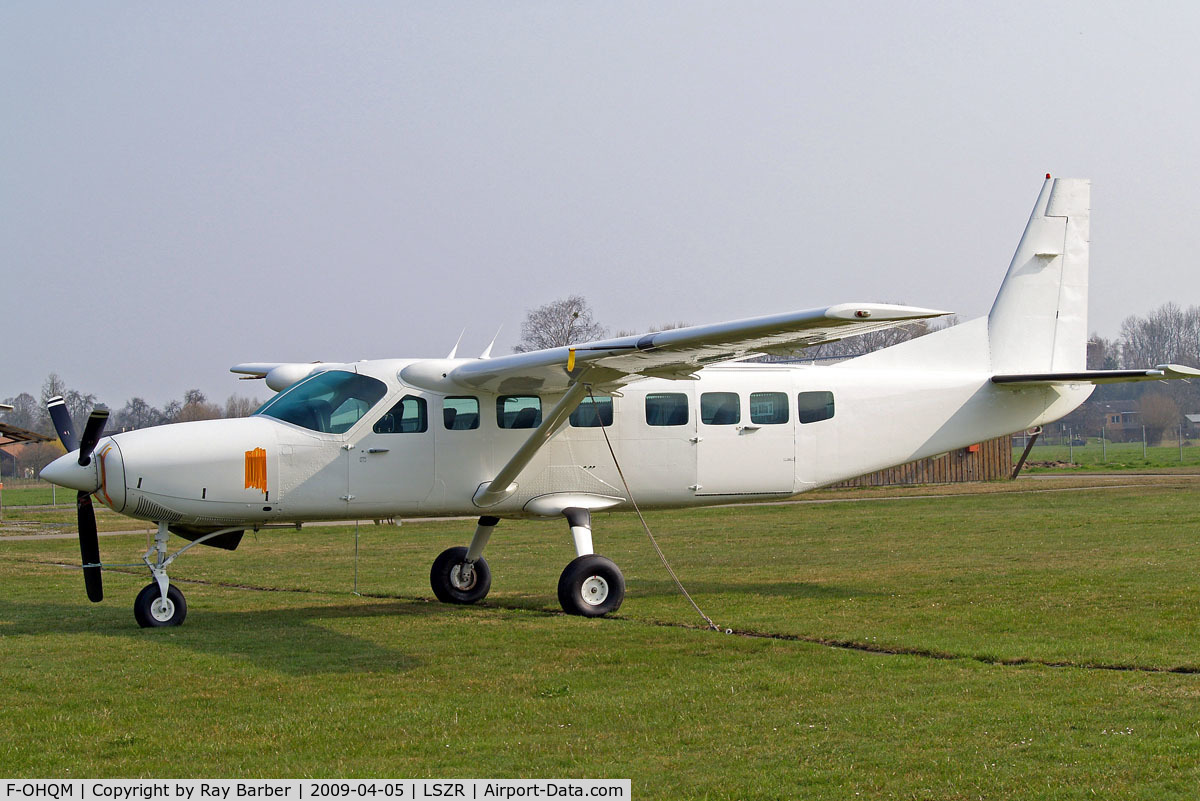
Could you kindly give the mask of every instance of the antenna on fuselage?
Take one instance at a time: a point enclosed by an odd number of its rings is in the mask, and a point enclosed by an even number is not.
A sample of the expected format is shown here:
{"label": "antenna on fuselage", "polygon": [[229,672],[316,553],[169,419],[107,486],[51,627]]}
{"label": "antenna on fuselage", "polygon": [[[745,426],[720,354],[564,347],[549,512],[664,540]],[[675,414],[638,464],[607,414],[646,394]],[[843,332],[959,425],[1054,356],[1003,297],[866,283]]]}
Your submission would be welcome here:
{"label": "antenna on fuselage", "polygon": [[502,324],[498,329],[492,340],[483,352],[479,356],[480,359],[490,359],[492,350],[502,328]]}
{"label": "antenna on fuselage", "polygon": [[452,359],[456,358],[457,351],[463,337],[465,333],[465,328],[464,328],[457,339],[455,344],[446,358],[448,359]]}

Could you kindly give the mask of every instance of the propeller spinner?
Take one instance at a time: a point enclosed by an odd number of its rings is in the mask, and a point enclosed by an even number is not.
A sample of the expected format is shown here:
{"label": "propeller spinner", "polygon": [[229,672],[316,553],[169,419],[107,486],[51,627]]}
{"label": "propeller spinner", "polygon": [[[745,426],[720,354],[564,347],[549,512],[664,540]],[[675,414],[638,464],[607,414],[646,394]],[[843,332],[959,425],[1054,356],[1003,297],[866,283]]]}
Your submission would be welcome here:
{"label": "propeller spinner", "polygon": [[[70,414],[62,397],[56,396],[49,400],[47,408],[61,442],[68,453],[42,470],[42,477],[58,485],[77,489],[77,522],[85,585],[89,601],[98,602],[103,599],[102,582],[96,520],[91,495],[99,486],[100,481],[92,459],[92,453],[100,439],[110,411],[103,407],[95,408],[89,416],[81,439],[77,440]],[[69,459],[77,449],[78,453],[76,460]]]}

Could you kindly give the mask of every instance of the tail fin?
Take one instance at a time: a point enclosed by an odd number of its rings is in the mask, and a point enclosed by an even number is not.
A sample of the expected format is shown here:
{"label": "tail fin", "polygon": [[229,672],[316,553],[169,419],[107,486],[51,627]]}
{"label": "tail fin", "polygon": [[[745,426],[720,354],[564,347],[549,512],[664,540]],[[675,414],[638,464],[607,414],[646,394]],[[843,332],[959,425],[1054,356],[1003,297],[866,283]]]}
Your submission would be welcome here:
{"label": "tail fin", "polygon": [[1088,180],[1047,178],[989,315],[843,362],[847,365],[902,369],[963,369],[1004,374],[1023,374],[1083,371],[1086,365],[1090,184]]}
{"label": "tail fin", "polygon": [[994,373],[1019,373],[1039,371],[1078,371],[1086,368],[1090,193],[1090,182],[1083,179],[1052,179],[1048,176],[988,318],[988,336]]}

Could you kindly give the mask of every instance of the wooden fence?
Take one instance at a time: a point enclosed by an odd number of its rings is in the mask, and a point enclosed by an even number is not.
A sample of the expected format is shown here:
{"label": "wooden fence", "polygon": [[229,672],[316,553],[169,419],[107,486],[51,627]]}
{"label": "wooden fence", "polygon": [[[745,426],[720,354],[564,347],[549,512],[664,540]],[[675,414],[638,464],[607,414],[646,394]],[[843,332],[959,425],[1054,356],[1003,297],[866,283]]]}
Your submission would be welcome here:
{"label": "wooden fence", "polygon": [[850,487],[945,483],[994,480],[1011,476],[1014,465],[1011,437],[1006,435],[955,451],[883,470],[833,485],[835,487]]}

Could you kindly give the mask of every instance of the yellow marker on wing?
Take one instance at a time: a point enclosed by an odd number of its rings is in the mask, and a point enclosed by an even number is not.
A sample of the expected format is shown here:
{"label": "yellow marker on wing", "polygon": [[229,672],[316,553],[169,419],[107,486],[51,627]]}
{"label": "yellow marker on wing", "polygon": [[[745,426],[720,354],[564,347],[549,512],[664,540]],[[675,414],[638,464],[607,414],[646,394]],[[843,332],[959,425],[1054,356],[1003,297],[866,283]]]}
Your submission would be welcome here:
{"label": "yellow marker on wing", "polygon": [[567,364],[567,371],[570,372],[574,370],[576,351],[573,347],[569,349],[569,354]]}

